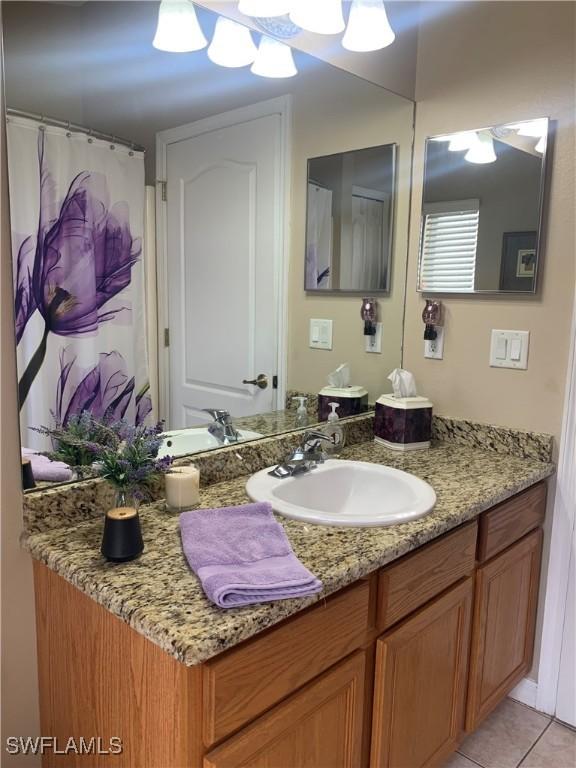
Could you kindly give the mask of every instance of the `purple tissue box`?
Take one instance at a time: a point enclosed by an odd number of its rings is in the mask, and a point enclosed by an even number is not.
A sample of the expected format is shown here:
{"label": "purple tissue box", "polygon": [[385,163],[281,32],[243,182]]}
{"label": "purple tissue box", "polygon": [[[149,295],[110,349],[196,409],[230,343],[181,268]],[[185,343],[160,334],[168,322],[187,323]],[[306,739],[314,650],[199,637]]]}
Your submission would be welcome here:
{"label": "purple tissue box", "polygon": [[374,427],[375,441],[385,445],[390,448],[403,451],[429,448],[430,444],[432,425],[432,412],[433,404],[425,397],[396,398],[392,395],[383,395],[376,401]]}

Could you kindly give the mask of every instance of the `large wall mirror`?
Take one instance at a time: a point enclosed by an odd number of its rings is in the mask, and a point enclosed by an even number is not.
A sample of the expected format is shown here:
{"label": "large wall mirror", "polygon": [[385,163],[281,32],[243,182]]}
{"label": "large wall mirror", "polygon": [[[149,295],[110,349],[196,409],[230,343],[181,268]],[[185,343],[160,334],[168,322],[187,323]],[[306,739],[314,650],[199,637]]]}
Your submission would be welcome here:
{"label": "large wall mirror", "polygon": [[[353,383],[363,385],[368,366],[379,375],[369,394],[371,402],[387,387],[386,374],[401,363],[414,102],[293,48],[284,47],[270,72],[270,40],[263,43],[264,31],[231,26],[213,12],[194,5],[199,30],[199,50],[178,54],[153,47],[160,5],[156,1],[80,3],[13,2],[3,8],[9,171],[22,451],[28,456],[53,450],[55,442],[37,428],[72,425],[82,431],[82,419],[107,417],[135,423],[165,421],[163,452],[178,456],[219,447],[235,440],[252,440],[300,427],[291,397],[304,389],[310,396],[309,425],[318,421],[313,397],[339,362],[353,364]],[[303,281],[308,191],[307,170],[311,178],[324,185],[330,168],[350,191],[346,214],[356,216],[355,238],[365,264],[339,262],[340,289],[383,291],[379,299],[383,327],[382,356],[366,354],[362,323],[343,322],[343,308],[358,317],[358,298],[307,296]],[[301,324],[310,317],[334,318],[334,353],[311,350]],[[74,455],[61,467],[38,470],[38,483],[69,481],[91,473],[90,457]],[[230,34],[245,47],[230,47]],[[252,64],[258,46],[266,54]]]}
{"label": "large wall mirror", "polygon": [[542,252],[542,217],[549,121],[542,118],[473,131],[468,131],[430,138],[426,143],[425,173],[422,212],[418,288],[425,293],[535,293]]}
{"label": "large wall mirror", "polygon": [[310,159],[308,163],[308,171],[305,287],[307,291],[351,291],[367,293],[386,292],[389,286],[393,236],[393,213],[395,186],[395,161],[396,145],[392,144]]}

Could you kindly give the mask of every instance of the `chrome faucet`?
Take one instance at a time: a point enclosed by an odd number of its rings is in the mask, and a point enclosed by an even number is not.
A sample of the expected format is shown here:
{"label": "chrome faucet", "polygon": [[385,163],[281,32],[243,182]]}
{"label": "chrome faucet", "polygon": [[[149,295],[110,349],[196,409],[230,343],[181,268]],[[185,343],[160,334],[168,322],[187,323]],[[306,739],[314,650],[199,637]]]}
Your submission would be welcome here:
{"label": "chrome faucet", "polygon": [[311,431],[305,433],[302,444],[295,449],[286,459],[283,463],[279,465],[269,472],[270,475],[281,479],[306,473],[325,461],[327,455],[322,448],[322,443],[327,442],[334,446],[334,441],[331,436],[319,431]]}
{"label": "chrome faucet", "polygon": [[214,419],[214,423],[210,424],[208,428],[209,433],[219,441],[221,445],[227,445],[239,442],[240,438],[240,434],[233,425],[232,418],[228,411],[220,409],[203,409],[203,411],[209,414]]}

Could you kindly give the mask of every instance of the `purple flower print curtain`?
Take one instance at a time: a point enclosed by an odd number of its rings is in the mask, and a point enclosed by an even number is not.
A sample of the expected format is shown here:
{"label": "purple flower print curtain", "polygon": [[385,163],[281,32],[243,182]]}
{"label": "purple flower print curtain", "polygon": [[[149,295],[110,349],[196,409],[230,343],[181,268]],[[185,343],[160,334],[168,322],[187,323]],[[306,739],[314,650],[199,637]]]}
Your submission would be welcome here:
{"label": "purple flower print curtain", "polygon": [[42,126],[34,120],[9,117],[7,133],[17,350],[22,446],[38,449],[47,448],[46,439],[29,428],[37,426],[52,426],[56,420],[64,422],[72,415],[87,409],[98,417],[124,418],[135,424],[146,419],[151,409],[146,349],[142,236],[144,227],[144,171],[143,154],[59,128]]}

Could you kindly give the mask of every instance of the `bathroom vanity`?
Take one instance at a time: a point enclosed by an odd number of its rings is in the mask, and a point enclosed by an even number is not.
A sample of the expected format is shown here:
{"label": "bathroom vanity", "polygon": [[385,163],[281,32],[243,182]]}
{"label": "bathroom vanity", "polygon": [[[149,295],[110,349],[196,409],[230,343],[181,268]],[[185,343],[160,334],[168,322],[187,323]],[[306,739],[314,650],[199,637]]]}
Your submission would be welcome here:
{"label": "bathroom vanity", "polygon": [[[102,562],[95,548],[102,522],[89,520],[28,535],[25,543],[35,558],[42,731],[65,741],[69,734],[121,738],[122,755],[45,757],[45,765],[67,764],[217,768],[245,766],[414,768],[440,765],[531,668],[547,478],[554,469],[548,461],[502,455],[463,445],[440,443],[420,455],[400,456],[380,446],[364,443],[345,449],[347,458],[388,463],[415,473],[436,487],[438,507],[425,518],[390,528],[344,529],[282,520],[297,556],[323,580],[327,597],[285,601],[224,611],[208,603],[181,553],[176,518],[153,506],[141,515],[147,548],[140,561],[120,567]],[[202,502],[206,507],[245,501],[244,477],[204,488]]]}

